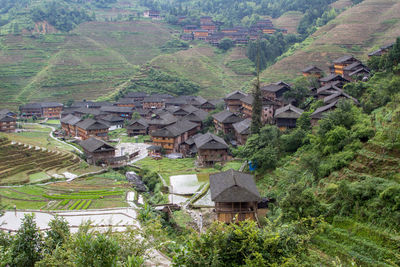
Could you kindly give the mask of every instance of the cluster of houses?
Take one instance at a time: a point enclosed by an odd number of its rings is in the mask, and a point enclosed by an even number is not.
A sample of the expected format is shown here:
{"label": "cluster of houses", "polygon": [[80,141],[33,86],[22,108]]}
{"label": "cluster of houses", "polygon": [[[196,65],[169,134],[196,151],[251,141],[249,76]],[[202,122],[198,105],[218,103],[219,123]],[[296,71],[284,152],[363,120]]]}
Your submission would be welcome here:
{"label": "cluster of houses", "polygon": [[[278,31],[283,33],[287,33],[287,29],[279,29],[275,28],[271,20],[267,19],[258,21],[254,26],[248,27],[238,26],[230,28],[226,28],[220,29],[220,23],[213,21],[211,17],[207,16],[200,17],[200,25],[187,25],[183,27],[183,32],[181,35],[181,39],[188,41],[195,40],[202,40],[208,42],[212,45],[218,46],[223,38],[227,38],[231,39],[234,44],[247,44],[251,40],[257,40],[261,35],[266,34],[272,34]],[[186,18],[184,17],[178,18],[183,20]]]}

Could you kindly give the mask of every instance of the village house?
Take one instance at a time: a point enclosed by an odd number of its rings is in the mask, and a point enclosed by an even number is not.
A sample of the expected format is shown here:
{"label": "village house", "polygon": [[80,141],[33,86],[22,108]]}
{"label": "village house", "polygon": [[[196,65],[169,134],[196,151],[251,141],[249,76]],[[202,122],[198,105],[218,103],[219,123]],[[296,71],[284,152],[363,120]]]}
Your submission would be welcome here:
{"label": "village house", "polygon": [[228,134],[233,133],[233,124],[242,120],[239,116],[233,113],[228,110],[225,110],[213,115],[212,115],[216,131],[223,134]]}
{"label": "village house", "polygon": [[331,74],[327,76],[319,79],[319,81],[321,85],[322,86],[326,85],[330,83],[338,81],[344,83],[344,84],[350,82],[350,81],[346,79],[340,74]]}
{"label": "village house", "polygon": [[193,111],[188,114],[182,118],[184,119],[182,120],[187,120],[194,123],[198,124],[201,129],[203,125],[203,121],[208,117],[208,113],[200,109]]}
{"label": "village house", "polygon": [[243,145],[246,143],[247,139],[251,132],[250,130],[251,124],[251,118],[248,118],[244,120],[233,124],[234,131],[235,133],[235,138],[237,142],[238,145]]}
{"label": "village house", "polygon": [[186,34],[193,34],[193,30],[194,32],[197,28],[197,26],[195,25],[186,25],[185,27],[184,25],[183,32]]}
{"label": "village house", "polygon": [[261,87],[261,92],[263,97],[264,97],[271,100],[278,100],[283,98],[283,94],[291,89],[290,85],[286,83],[280,81],[280,82],[269,84]]}
{"label": "village house", "polygon": [[200,23],[201,25],[206,24],[214,23],[213,22],[212,17],[210,16],[203,16],[201,17],[200,18]]}
{"label": "village house", "polygon": [[162,97],[158,96],[148,96],[150,97],[145,97],[142,104],[143,105],[143,109],[161,109],[165,108],[165,105],[166,99]]}
{"label": "village house", "polygon": [[16,122],[16,118],[6,115],[0,115],[0,132],[15,132],[16,127],[17,123]]}
{"label": "village house", "polygon": [[137,108],[141,108],[142,106],[141,102],[135,101],[135,99],[133,98],[121,98],[116,102],[115,101],[114,106],[123,107]]}
{"label": "village house", "polygon": [[166,154],[175,153],[180,153],[180,145],[200,130],[198,124],[188,121],[184,120],[180,120],[175,123],[158,130],[156,130],[150,133],[151,138],[154,146],[161,146]]}
{"label": "village house", "polygon": [[324,114],[327,112],[335,109],[337,105],[339,100],[337,100],[329,104],[318,108],[310,115],[311,119],[311,125],[313,126],[317,125],[318,121],[323,118]]}
{"label": "village house", "polygon": [[140,119],[134,120],[128,123],[128,124],[126,127],[128,136],[132,137],[133,136],[143,135],[147,135],[148,133],[149,124],[148,123],[145,119],[141,118]]}
{"label": "village house", "polygon": [[256,186],[253,175],[247,174],[230,169],[228,171],[212,174],[210,176],[210,185],[211,199],[215,204],[215,211],[217,215],[217,220],[221,222],[228,223],[243,221],[247,219],[257,221],[257,205],[261,198]]}
{"label": "village house", "polygon": [[73,136],[78,136],[77,127],[76,129],[76,124],[82,120],[82,119],[71,114],[70,114],[60,119],[61,126],[66,135]]}
{"label": "village house", "polygon": [[67,115],[72,114],[77,117],[83,118],[84,117],[90,116],[94,118],[96,118],[107,115],[107,114],[99,109],[95,108],[90,108],[80,107],[82,108],[73,109],[67,112],[63,112],[62,114],[62,118],[63,117]]}
{"label": "village house", "polygon": [[89,118],[84,120],[77,123],[76,126],[79,139],[80,137],[83,141],[91,137],[94,137],[105,140],[109,138],[108,137],[109,127],[106,125],[93,119]]}
{"label": "village house", "polygon": [[201,97],[198,97],[196,100],[197,103],[194,103],[193,105],[198,108],[206,112],[210,112],[216,109],[216,101],[208,100]]}
{"label": "village house", "polygon": [[165,113],[157,114],[153,114],[148,120],[147,118],[148,128],[148,132],[150,133],[156,130],[161,129],[165,127],[173,124],[177,122],[178,120],[176,117],[171,114],[167,112]]}
{"label": "village house", "polygon": [[0,117],[1,115],[5,115],[15,118],[17,118],[17,114],[13,112],[8,109],[4,109],[0,110]]}
{"label": "village house", "polygon": [[148,96],[148,94],[144,92],[129,92],[124,95],[125,100],[127,98],[133,99],[134,102],[142,102],[146,96],[147,98]]}
{"label": "village house", "polygon": [[275,113],[274,117],[276,124],[279,129],[284,130],[288,128],[295,128],[297,119],[299,118],[304,111],[290,104],[276,110]]}
{"label": "village house", "polygon": [[186,105],[182,106],[170,106],[164,109],[168,112],[177,117],[181,117],[185,116],[194,111],[198,110],[200,110],[195,107],[191,105]]}
{"label": "village house", "polygon": [[120,117],[124,119],[131,119],[133,112],[133,108],[131,107],[110,106],[104,106],[100,108],[100,110],[101,112],[114,115]]}
{"label": "village house", "polygon": [[207,30],[197,29],[193,31],[194,39],[199,40],[207,41],[205,40],[207,40],[209,36],[209,31]]}
{"label": "village house", "polygon": [[343,84],[339,81],[334,82],[330,83],[329,83],[317,89],[315,97],[319,100],[323,99],[328,96],[342,91]]}
{"label": "village house", "polygon": [[359,73],[368,73],[369,76],[369,68],[359,61],[357,61],[343,68],[343,77],[348,80],[352,81],[357,78],[357,75],[354,74]]}
{"label": "village house", "polygon": [[[261,118],[263,123],[272,123],[274,114],[274,110],[275,110],[281,106],[278,102],[262,97],[262,111]],[[254,98],[250,93],[249,95],[241,99],[242,105],[242,112],[245,118],[250,118],[252,117],[252,113]]]}
{"label": "village house", "polygon": [[302,70],[302,73],[304,77],[312,77],[321,78],[323,75],[323,71],[319,68],[313,65],[314,66],[309,66]]}
{"label": "village house", "polygon": [[191,42],[190,41],[194,40],[194,36],[193,33],[185,33],[181,34],[180,38],[185,41]]}
{"label": "village house", "polygon": [[200,28],[203,30],[207,30],[208,32],[212,33],[216,32],[217,28],[217,26],[213,23],[203,23],[205,24],[201,24]]}
{"label": "village house", "polygon": [[194,140],[197,152],[197,163],[201,166],[212,166],[216,163],[220,163],[222,164],[227,161],[229,156],[228,154],[229,148],[225,141],[221,138],[215,135],[210,133],[205,133],[207,134],[198,135]]}
{"label": "village house", "polygon": [[333,61],[333,63],[334,73],[331,73],[343,76],[344,76],[344,68],[356,62],[360,62],[360,61],[351,55],[345,55]]}
{"label": "village house", "polygon": [[63,104],[54,102],[41,102],[39,103],[29,103],[25,105],[19,107],[20,113],[21,113],[21,117],[28,118],[36,117],[39,118],[61,118],[61,114],[63,109]]}
{"label": "village house", "polygon": [[236,91],[227,95],[224,99],[224,101],[226,105],[228,110],[234,113],[239,112],[240,112],[242,105],[241,99],[247,96],[248,95],[240,91]]}
{"label": "village house", "polygon": [[122,118],[119,116],[111,114],[110,114],[98,119],[98,121],[108,126],[109,127],[109,131],[113,131],[114,130],[123,128],[124,124],[124,118]]}
{"label": "village house", "polygon": [[160,13],[159,11],[151,10],[147,10],[143,12],[143,17],[148,18],[150,18],[154,20],[160,20],[161,18]]}
{"label": "village house", "polygon": [[370,58],[374,56],[381,56],[389,52],[392,47],[393,49],[394,43],[393,43],[383,46],[376,50],[368,54],[369,59]]}
{"label": "village house", "polygon": [[116,149],[114,147],[107,143],[103,141],[93,137],[91,137],[87,139],[80,142],[80,145],[83,149],[87,159],[88,164],[99,165],[105,163],[110,159],[114,158]]}
{"label": "village house", "polygon": [[340,99],[348,99],[353,101],[355,103],[353,104],[359,105],[359,104],[358,100],[351,96],[343,92],[344,91],[340,91],[328,96],[323,99],[325,105],[329,104],[336,101]]}

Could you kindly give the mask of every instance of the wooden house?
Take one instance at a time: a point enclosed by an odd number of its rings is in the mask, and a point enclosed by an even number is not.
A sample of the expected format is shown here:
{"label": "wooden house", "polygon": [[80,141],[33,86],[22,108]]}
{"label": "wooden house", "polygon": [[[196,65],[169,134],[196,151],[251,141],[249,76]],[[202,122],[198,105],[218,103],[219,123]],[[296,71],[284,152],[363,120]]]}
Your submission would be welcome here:
{"label": "wooden house", "polygon": [[330,74],[330,75],[319,79],[319,81],[321,84],[321,86],[327,85],[327,84],[338,81],[343,83],[344,84],[350,82],[350,81],[346,79],[339,74]]}
{"label": "wooden house", "polygon": [[275,113],[274,118],[277,126],[282,130],[284,130],[288,128],[295,128],[297,119],[299,118],[304,111],[290,104],[276,110]]}
{"label": "wooden house", "polygon": [[208,40],[209,35],[209,31],[207,30],[198,29],[193,31],[194,39],[201,40],[205,41]]}
{"label": "wooden house", "polygon": [[61,126],[65,133],[65,135],[76,136],[78,136],[77,127],[76,129],[76,124],[80,122],[82,119],[71,114],[70,114],[60,119]]}
{"label": "wooden house", "polygon": [[207,30],[208,32],[213,33],[217,31],[217,26],[213,23],[203,23],[205,24],[201,24],[200,28],[203,30]]}
{"label": "wooden house", "polygon": [[213,23],[212,18],[211,16],[203,16],[201,17],[200,18],[200,23],[201,25]]}
{"label": "wooden house", "polygon": [[286,83],[282,82],[276,82],[278,83],[274,83],[266,85],[261,87],[261,90],[262,96],[268,99],[275,100],[281,99],[283,98],[283,94],[291,89],[290,85]]}
{"label": "wooden house", "polygon": [[228,160],[228,154],[229,148],[225,141],[221,138],[215,135],[210,133],[205,133],[207,134],[198,135],[194,140],[197,152],[197,161],[200,166],[211,166],[217,163],[222,163],[222,164]]}
{"label": "wooden house", "polygon": [[194,111],[199,110],[199,109],[191,105],[186,105],[182,106],[170,106],[164,109],[168,112],[177,117],[183,117]]}
{"label": "wooden house", "polygon": [[311,125],[313,126],[317,125],[318,121],[323,118],[323,117],[325,113],[334,110],[337,106],[339,100],[338,100],[331,102],[331,103],[321,107],[317,108],[311,115]]}
{"label": "wooden house", "polygon": [[190,41],[194,40],[194,36],[193,33],[185,33],[181,34],[180,38],[185,41],[191,42]]}
{"label": "wooden house", "polygon": [[226,105],[228,110],[234,113],[238,112],[241,110],[242,104],[241,99],[247,96],[248,95],[240,91],[236,91],[227,95],[224,99]]}
{"label": "wooden house", "polygon": [[40,103],[42,110],[42,117],[47,118],[61,118],[61,114],[63,110],[63,104],[55,102],[44,102]]}
{"label": "wooden house", "polygon": [[158,96],[148,96],[150,97],[145,97],[142,104],[143,105],[143,109],[161,109],[165,107],[165,102],[167,101],[163,98]]}
{"label": "wooden house", "polygon": [[198,124],[201,129],[203,125],[203,121],[208,117],[208,113],[203,110],[199,109],[194,111],[193,111],[188,114],[182,118],[184,119],[182,120],[187,120],[194,123]]}
{"label": "wooden house", "polygon": [[164,150],[166,154],[175,153],[180,153],[180,145],[192,136],[196,134],[200,129],[198,124],[188,121],[184,120],[180,120],[175,123],[158,130],[156,130],[150,133],[153,145],[157,146],[161,146]]}
{"label": "wooden house", "polygon": [[128,123],[128,124],[126,127],[128,136],[134,136],[143,135],[147,135],[148,133],[149,124],[148,123],[145,119],[141,118],[140,119],[134,120]]}
{"label": "wooden house", "polygon": [[6,115],[0,115],[0,132],[15,132],[16,128],[16,118]]}
{"label": "wooden house", "polygon": [[228,110],[225,110],[213,115],[212,115],[216,131],[223,134],[228,134],[233,133],[233,124],[242,120],[239,116],[233,113]]}
{"label": "wooden house", "polygon": [[115,151],[116,151],[115,147],[114,147],[107,143],[103,141],[93,137],[91,137],[87,139],[80,142],[80,145],[83,149],[87,159],[87,163],[97,165],[104,163],[105,163],[110,159],[115,157]]}
{"label": "wooden house", "polygon": [[167,112],[166,113],[158,114],[154,114],[149,118],[147,120],[148,128],[148,132],[150,133],[156,130],[158,130],[175,123],[178,121],[178,118]]}
{"label": "wooden house", "polygon": [[114,106],[123,107],[137,108],[141,108],[142,106],[141,102],[135,101],[135,99],[133,98],[121,98],[116,102],[115,101]]}
{"label": "wooden house", "polygon": [[343,68],[343,77],[348,80],[353,81],[353,78],[356,78],[355,72],[363,70],[367,72],[369,75],[369,68],[359,61],[357,61]]}
{"label": "wooden house", "polygon": [[235,138],[237,142],[238,145],[243,145],[246,143],[247,139],[251,132],[250,130],[251,124],[251,118],[248,118],[244,120],[233,124],[234,131],[235,133]]}
{"label": "wooden house", "polygon": [[184,25],[183,32],[186,34],[193,34],[193,30],[194,32],[197,28],[197,26],[195,25],[186,25],[185,27]]}
{"label": "wooden house", "polygon": [[342,91],[339,91],[335,93],[326,97],[323,99],[324,103],[325,104],[329,104],[336,101],[340,99],[348,99],[353,101],[355,103],[353,104],[359,105],[359,101],[353,97],[349,95]]}
{"label": "wooden house", "polygon": [[319,68],[313,65],[311,66],[309,66],[302,70],[302,73],[304,77],[312,77],[321,78],[323,75],[323,71]]}
{"label": "wooden house", "polygon": [[210,185],[211,199],[215,204],[215,211],[217,215],[217,220],[226,223],[231,223],[236,221],[252,220],[257,221],[257,205],[261,198],[255,183],[253,175],[247,174],[230,169],[225,172],[216,173],[210,175]]}
{"label": "wooden house", "polygon": [[161,18],[160,12],[159,11],[151,10],[147,10],[143,12],[143,17],[148,18],[150,18],[154,20],[160,20]]}
{"label": "wooden house", "polygon": [[369,79],[370,75],[370,71],[368,67],[362,67],[348,74],[349,79],[352,81],[365,81]]}
{"label": "wooden house", "polygon": [[1,115],[5,115],[15,118],[17,118],[17,114],[13,112],[8,109],[4,109],[0,110],[0,117]]}
{"label": "wooden house", "polygon": [[21,117],[26,118],[30,118],[35,117],[39,118],[42,117],[42,109],[40,103],[29,103],[19,107]]}
{"label": "wooden house", "polygon": [[110,106],[109,106],[104,106],[100,108],[100,111],[104,113],[113,115],[125,119],[131,119],[133,112],[133,108],[131,107]]}
{"label": "wooden house", "polygon": [[77,117],[79,117],[81,118],[86,116],[89,115],[95,118],[96,118],[107,115],[107,114],[99,109],[95,108],[90,108],[80,107],[82,108],[73,109],[71,113],[69,114],[72,114]]}
{"label": "wooden house", "polygon": [[113,131],[114,130],[123,128],[124,124],[124,118],[121,117],[116,115],[110,114],[98,119],[98,121],[108,126],[109,127],[109,131]]}
{"label": "wooden house", "polygon": [[106,125],[93,119],[88,118],[84,120],[77,123],[76,126],[79,139],[80,138],[84,140],[85,140],[91,137],[94,137],[105,140],[109,138],[108,137],[109,127]]}
{"label": "wooden house", "polygon": [[356,62],[360,62],[360,61],[351,55],[345,55],[333,61],[334,67],[334,73],[339,75],[344,76],[344,68]]}
{"label": "wooden house", "polygon": [[123,96],[125,97],[123,98],[128,98],[133,99],[134,102],[142,102],[146,96],[147,98],[148,96],[148,94],[144,92],[129,92]]}
{"label": "wooden house", "polygon": [[392,47],[393,49],[394,43],[391,43],[391,44],[383,46],[376,50],[368,54],[369,59],[370,58],[376,56],[381,56],[389,52]]}
{"label": "wooden house", "polygon": [[[261,116],[263,124],[264,123],[268,123],[272,122],[274,114],[274,112],[277,108],[281,107],[281,104],[276,101],[271,100],[264,97],[262,97],[262,112]],[[254,97],[250,94],[244,98],[241,99],[242,105],[242,114],[243,112],[245,118],[250,118],[252,117],[252,113]]]}
{"label": "wooden house", "polygon": [[321,100],[330,95],[335,94],[342,91],[343,86],[342,82],[338,81],[334,81],[336,82],[329,83],[317,89],[316,92],[315,97],[319,100]]}

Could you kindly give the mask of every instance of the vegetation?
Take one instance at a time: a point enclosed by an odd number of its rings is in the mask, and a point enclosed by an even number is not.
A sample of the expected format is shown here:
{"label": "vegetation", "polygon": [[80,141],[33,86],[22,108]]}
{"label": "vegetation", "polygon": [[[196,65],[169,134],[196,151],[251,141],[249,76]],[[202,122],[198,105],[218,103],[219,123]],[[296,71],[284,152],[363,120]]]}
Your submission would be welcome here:
{"label": "vegetation", "polygon": [[113,233],[109,231],[102,233],[90,230],[89,225],[82,225],[76,234],[71,234],[69,230],[69,224],[63,219],[56,216],[49,224],[50,229],[43,234],[37,228],[33,215],[26,214],[20,228],[15,236],[2,232],[0,236],[1,247],[0,252],[1,266],[67,266],[140,266],[138,265],[131,265],[137,262],[144,262],[146,252],[151,245],[142,237],[138,230],[129,229],[124,233]]}

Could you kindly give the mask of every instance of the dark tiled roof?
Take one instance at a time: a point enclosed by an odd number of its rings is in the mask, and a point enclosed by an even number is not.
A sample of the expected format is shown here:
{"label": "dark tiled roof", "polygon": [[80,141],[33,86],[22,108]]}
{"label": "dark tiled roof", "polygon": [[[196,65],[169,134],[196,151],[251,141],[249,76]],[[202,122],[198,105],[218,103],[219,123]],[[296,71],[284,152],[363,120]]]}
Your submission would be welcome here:
{"label": "dark tiled roof", "polygon": [[152,136],[161,137],[176,137],[197,127],[198,125],[189,121],[185,120],[180,120],[173,124],[165,127],[161,129],[155,131],[151,133]]}
{"label": "dark tiled roof", "polygon": [[39,103],[28,103],[26,104],[21,106],[20,108],[23,109],[41,109],[41,104]]}
{"label": "dark tiled roof", "polygon": [[345,98],[353,100],[355,104],[359,104],[358,100],[357,100],[349,95],[342,91],[328,96],[324,98],[324,103],[327,104],[328,104],[335,101],[340,98]]}
{"label": "dark tiled roof", "polygon": [[282,82],[283,83],[274,83],[264,86],[261,87],[262,92],[263,91],[266,91],[275,93],[283,89],[290,89],[290,86]]}
{"label": "dark tiled roof", "polygon": [[80,120],[81,122],[81,118],[75,116],[71,114],[68,115],[60,120],[61,123],[72,125],[76,125]]}
{"label": "dark tiled roof", "polygon": [[341,80],[341,81],[345,81],[349,82],[349,81],[341,76],[342,75],[336,74],[330,74],[330,75],[319,79],[320,82],[327,82]]}
{"label": "dark tiled roof", "polygon": [[255,183],[253,175],[247,174],[230,169],[229,171],[213,174],[210,175],[210,185],[211,197],[212,201],[217,202],[258,202],[261,198]]}
{"label": "dark tiled roof", "polygon": [[202,149],[213,149],[218,150],[223,149],[227,149],[229,148],[225,141],[222,138],[210,133],[207,133],[194,138],[194,142],[197,148],[197,150]]}
{"label": "dark tiled roof", "polygon": [[343,68],[343,70],[347,71],[351,71],[357,69],[361,67],[365,67],[362,63],[357,61],[358,62],[355,62]]}
{"label": "dark tiled roof", "polygon": [[311,66],[309,66],[302,70],[302,72],[306,73],[313,72],[321,72],[323,71],[319,68],[313,65]]}
{"label": "dark tiled roof", "polygon": [[100,108],[100,111],[106,112],[121,113],[133,113],[133,108],[131,107],[127,107],[111,106],[104,106]]}
{"label": "dark tiled roof", "polygon": [[169,125],[174,123],[178,121],[178,120],[176,117],[169,113],[165,113],[165,114],[158,115],[156,118],[152,118],[148,120],[147,121],[149,125]]}
{"label": "dark tiled roof", "polygon": [[88,139],[80,142],[80,144],[84,149],[85,150],[90,152],[94,152],[99,149],[103,151],[108,151],[115,150],[115,148],[107,143],[101,140],[92,137]]}
{"label": "dark tiled roof", "polygon": [[161,97],[157,96],[148,96],[150,97],[145,97],[143,101],[145,103],[160,102],[165,102],[165,99]]}
{"label": "dark tiled roof", "polygon": [[107,115],[101,118],[102,121],[111,122],[123,122],[124,120],[124,119],[120,117],[115,115],[110,114],[108,115]]}
{"label": "dark tiled roof", "polygon": [[304,111],[290,104],[276,110],[275,113],[274,118],[299,118],[300,116]]}
{"label": "dark tiled roof", "polygon": [[16,121],[16,119],[10,116],[6,115],[0,115],[0,122],[11,122]]}
{"label": "dark tiled roof", "polygon": [[240,134],[250,134],[251,118],[248,118],[240,122],[235,123],[232,125],[235,131]]}
{"label": "dark tiled roof", "polygon": [[328,111],[337,106],[338,100],[335,101],[329,104],[318,108],[311,114],[311,118],[314,119],[318,119],[322,118],[323,113]]}
{"label": "dark tiled roof", "polygon": [[224,123],[235,123],[242,120],[242,119],[233,113],[227,110],[225,110],[211,116],[219,122]]}
{"label": "dark tiled roof", "polygon": [[95,116],[97,116],[105,113],[99,110],[100,109],[88,108],[82,107],[77,109],[73,112],[74,114],[78,113],[87,114],[91,114]]}
{"label": "dark tiled roof", "polygon": [[[139,119],[130,121],[127,127],[125,128],[130,129],[146,129],[148,126],[148,124],[146,120],[141,118]],[[137,126],[138,125],[140,126]]]}
{"label": "dark tiled roof", "polygon": [[317,89],[317,94],[320,94],[326,91],[341,91],[341,88],[340,88],[335,85],[341,82],[339,81],[335,81],[337,82],[333,82],[325,85]]}
{"label": "dark tiled roof", "polygon": [[254,100],[254,98],[252,94],[250,94],[240,100],[242,101],[242,102],[246,104],[252,105]]}
{"label": "dark tiled roof", "polygon": [[234,92],[233,92],[225,96],[227,97],[223,98],[226,100],[239,100],[246,96],[247,94],[244,93],[240,91],[236,91]]}
{"label": "dark tiled roof", "polygon": [[358,60],[356,59],[351,55],[346,55],[344,56],[343,56],[333,61],[333,63],[337,64],[344,63],[350,60]]}
{"label": "dark tiled roof", "polygon": [[110,128],[108,126],[93,119],[88,118],[76,124],[76,126],[82,129],[87,130],[95,130],[106,129]]}
{"label": "dark tiled roof", "polygon": [[46,108],[59,107],[63,107],[63,104],[62,103],[54,102],[40,102],[42,103],[38,103],[40,104],[42,108]]}
{"label": "dark tiled roof", "polygon": [[183,117],[184,120],[188,120],[194,122],[201,122],[205,120],[207,118],[208,114],[208,113],[202,110],[196,110]]}
{"label": "dark tiled roof", "polygon": [[360,68],[350,73],[349,76],[353,76],[363,72],[369,74],[370,72],[368,68],[363,67],[361,68]]}

